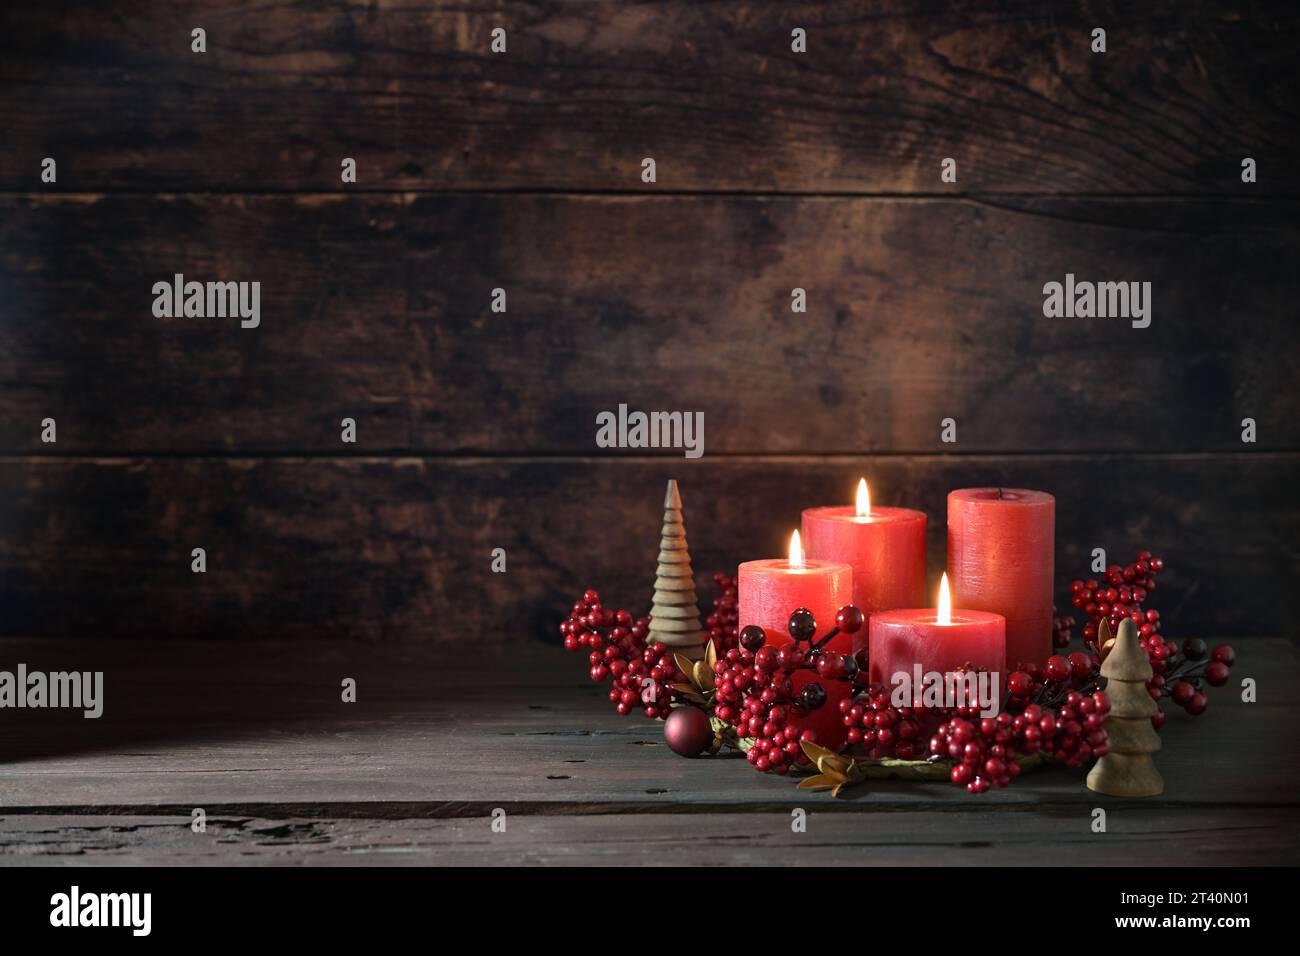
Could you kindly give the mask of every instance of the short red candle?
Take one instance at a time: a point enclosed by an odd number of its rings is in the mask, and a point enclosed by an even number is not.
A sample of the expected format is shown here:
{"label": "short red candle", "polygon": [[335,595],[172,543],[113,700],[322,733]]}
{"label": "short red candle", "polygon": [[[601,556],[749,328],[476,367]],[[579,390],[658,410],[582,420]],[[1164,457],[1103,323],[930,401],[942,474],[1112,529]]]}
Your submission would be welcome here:
{"label": "short red candle", "polygon": [[998,613],[1006,617],[1006,663],[1013,668],[1022,663],[1043,664],[1052,652],[1054,549],[1054,496],[1043,492],[1019,489],[982,488],[955,490],[948,495],[948,572],[951,576],[954,603],[960,607]]}
{"label": "short red candle", "polygon": [[997,613],[958,609],[951,611],[951,624],[939,624],[936,609],[901,609],[872,614],[869,623],[869,679],[892,688],[895,673],[913,674],[918,663],[923,674],[931,672],[946,674],[964,666],[969,670],[1003,674],[1005,670],[1005,618]]}
{"label": "short red candle", "polygon": [[[790,613],[800,607],[810,609],[816,621],[818,637],[834,627],[837,610],[852,601],[852,570],[848,564],[806,560],[800,568],[784,558],[742,562],[738,576],[739,628],[756,625],[764,629],[769,644],[779,647],[791,642],[788,627]],[[819,744],[837,750],[847,737],[838,708],[839,701],[849,695],[849,683],[838,681],[820,681],[827,692],[826,704],[806,717],[791,722],[798,728],[815,730]],[[792,676],[793,691],[797,695],[807,683],[818,680],[815,671],[799,670]],[[825,646],[842,654],[851,652],[852,642],[848,634],[840,634]]]}
{"label": "short red candle", "polygon": [[[847,563],[853,568],[853,602],[867,617],[881,610],[919,607],[925,603],[927,518],[924,512],[909,509],[872,507],[868,504],[862,516],[854,506],[809,508],[802,512],[803,539],[807,553],[813,559]],[[856,648],[866,645],[865,629],[855,636]]]}

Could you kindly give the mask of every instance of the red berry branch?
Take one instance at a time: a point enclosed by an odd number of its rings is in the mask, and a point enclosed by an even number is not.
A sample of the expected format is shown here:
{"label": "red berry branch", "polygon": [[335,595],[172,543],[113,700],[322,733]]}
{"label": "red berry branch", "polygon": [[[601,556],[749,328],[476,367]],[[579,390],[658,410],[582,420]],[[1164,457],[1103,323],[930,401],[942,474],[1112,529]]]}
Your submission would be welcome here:
{"label": "red berry branch", "polygon": [[[1160,635],[1161,620],[1158,610],[1143,608],[1143,604],[1156,586],[1156,576],[1165,568],[1162,560],[1144,549],[1128,566],[1109,565],[1103,579],[1074,580],[1071,585],[1072,605],[1083,612],[1087,619],[1082,629],[1083,643],[1094,664],[1099,664],[1108,648],[1097,644],[1103,621],[1113,634],[1123,619],[1130,618],[1138,628],[1139,642],[1151,663],[1153,676],[1146,686],[1156,701],[1168,698],[1192,715],[1200,715],[1209,704],[1202,687],[1226,685],[1235,656],[1231,645],[1217,645],[1211,653],[1202,639],[1188,639],[1181,645]],[[1056,617],[1054,624],[1054,647],[1063,648],[1070,644],[1075,623],[1074,617]],[[1158,730],[1166,719],[1162,709],[1151,719]],[[1075,652],[1070,658],[1083,657],[1082,652]]]}
{"label": "red berry branch", "polygon": [[[789,619],[790,641],[780,646],[770,643],[764,630],[751,624],[740,631],[738,646],[727,650],[713,663],[714,717],[733,728],[753,768],[785,775],[792,767],[808,765],[809,759],[801,744],[816,741],[815,731],[797,727],[795,722],[826,706],[828,696],[823,682],[853,683],[859,667],[853,657],[828,651],[824,645],[841,632],[852,634],[862,627],[863,617],[856,607],[846,607],[839,612],[836,626],[818,640],[814,616],[805,607],[794,610]],[[806,683],[796,693],[793,677],[799,671],[815,672],[819,679]]]}
{"label": "red berry branch", "polygon": [[[752,625],[738,631],[737,579],[721,573],[713,575],[718,592],[706,624],[710,640],[704,662],[686,660],[661,643],[646,645],[650,618],[604,608],[596,591],[586,590],[560,628],[569,651],[587,650],[592,680],[611,682],[610,699],[622,715],[639,708],[646,716],[666,718],[665,739],[674,751],[690,757],[727,744],[743,751],[755,770],[786,775],[792,770],[811,771],[799,787],[840,789],[873,777],[947,778],[974,794],[1009,785],[1026,766],[1050,758],[1075,768],[1109,752],[1106,720],[1111,707],[1099,666],[1110,649],[1109,634],[1126,618],[1133,619],[1155,674],[1147,686],[1154,699],[1168,697],[1194,715],[1206,710],[1203,685],[1222,686],[1234,661],[1233,648],[1222,644],[1211,651],[1196,638],[1179,644],[1160,635],[1160,614],[1143,608],[1164,562],[1144,550],[1131,565],[1108,567],[1104,580],[1079,580],[1072,583],[1072,604],[1086,615],[1083,651],[1052,655],[1042,666],[1025,666],[1007,676],[1006,699],[996,717],[982,716],[976,707],[895,706],[888,686],[870,683],[866,648],[853,655],[832,652],[825,646],[836,634],[854,634],[864,626],[863,614],[852,605],[840,609],[834,627],[818,638],[816,620],[805,607],[791,611],[788,642]],[[839,714],[847,733],[848,751],[841,755],[820,746],[813,731],[799,726],[803,719],[829,705],[827,687],[836,687]],[[1075,621],[1067,615],[1054,620],[1053,646],[1063,650],[1070,645]],[[1164,723],[1163,711],[1152,717],[1157,729]]]}
{"label": "red berry branch", "polygon": [[609,696],[620,715],[627,715],[639,707],[647,717],[667,717],[671,710],[671,685],[686,680],[665,645],[657,642],[647,647],[646,640],[650,618],[646,616],[636,619],[626,609],[612,610],[604,607],[596,590],[587,589],[579,600],[573,604],[570,616],[559,626],[566,649],[576,653],[587,647],[591,679],[598,682],[610,679],[612,684]]}
{"label": "red berry branch", "polygon": [[738,625],[739,621],[738,586],[737,579],[717,571],[713,576],[713,581],[719,593],[713,600],[714,612],[707,617],[705,624],[709,637],[718,653],[723,653],[732,648],[738,646]]}

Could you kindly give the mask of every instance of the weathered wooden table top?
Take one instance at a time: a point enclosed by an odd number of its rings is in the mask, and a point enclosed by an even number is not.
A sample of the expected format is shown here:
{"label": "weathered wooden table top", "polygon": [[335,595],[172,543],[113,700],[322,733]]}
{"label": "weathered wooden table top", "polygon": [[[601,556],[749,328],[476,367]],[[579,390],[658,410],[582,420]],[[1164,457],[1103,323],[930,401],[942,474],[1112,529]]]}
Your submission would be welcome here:
{"label": "weathered wooden table top", "polygon": [[[511,656],[465,649],[459,658],[413,646],[0,640],[0,668],[104,670],[106,711],[95,721],[67,711],[0,709],[0,863],[626,864],[1124,864],[1294,864],[1297,860],[1297,648],[1283,638],[1238,641],[1233,686],[1215,691],[1205,717],[1170,714],[1157,758],[1167,791],[1152,800],[1118,800],[1091,794],[1080,772],[1053,767],[1023,777],[1009,788],[975,798],[948,784],[873,781],[846,798],[797,791],[791,779],[757,774],[738,755],[684,760],[664,748],[659,723],[613,714],[603,690],[587,681],[583,661],[556,648],[531,646]],[[1258,680],[1259,703],[1243,704],[1234,688],[1242,676]],[[807,810],[807,832],[791,832],[791,809]],[[341,702],[341,681],[357,679],[357,702]],[[1090,829],[1095,806],[1107,810],[1107,833]],[[495,808],[506,810],[505,833],[490,827]],[[190,828],[195,808],[206,813],[206,831]]]}

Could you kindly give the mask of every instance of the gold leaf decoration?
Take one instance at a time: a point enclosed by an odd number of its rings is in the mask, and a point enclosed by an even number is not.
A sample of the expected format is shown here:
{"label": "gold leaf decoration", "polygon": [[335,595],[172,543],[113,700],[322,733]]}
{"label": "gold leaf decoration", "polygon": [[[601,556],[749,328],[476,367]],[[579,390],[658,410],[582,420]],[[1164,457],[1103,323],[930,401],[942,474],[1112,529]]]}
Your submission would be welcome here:
{"label": "gold leaf decoration", "polygon": [[800,745],[807,757],[815,763],[821,758],[827,756],[834,756],[833,752],[811,741],[801,741]]}
{"label": "gold leaf decoration", "polygon": [[831,772],[843,774],[847,773],[853,767],[855,762],[853,759],[838,756],[822,757],[817,763],[818,769],[823,772]]}
{"label": "gold leaf decoration", "polygon": [[703,696],[697,692],[696,688],[692,684],[682,683],[676,683],[671,686],[675,692],[688,699],[699,702],[701,704],[706,704],[707,702]]}
{"label": "gold leaf decoration", "polygon": [[866,776],[862,768],[854,758],[839,755],[815,743],[808,741],[801,741],[801,747],[808,758],[814,762],[818,774],[803,781],[798,785],[798,789],[832,789],[832,796],[838,797],[843,787],[861,782]]}
{"label": "gold leaf decoration", "polygon": [[1115,644],[1114,636],[1107,619],[1103,618],[1099,624],[1096,639],[1096,645],[1099,656],[1103,661]]}
{"label": "gold leaf decoration", "polygon": [[673,657],[677,667],[678,671],[690,679],[693,673],[694,663],[691,659],[679,653],[674,653]]}
{"label": "gold leaf decoration", "polygon": [[804,779],[798,784],[797,789],[806,790],[812,790],[832,788],[837,788],[848,781],[844,774],[821,774]]}
{"label": "gold leaf decoration", "polygon": [[711,691],[715,689],[715,685],[712,672],[706,665],[704,661],[698,661],[694,663],[693,674],[693,683],[702,691]]}

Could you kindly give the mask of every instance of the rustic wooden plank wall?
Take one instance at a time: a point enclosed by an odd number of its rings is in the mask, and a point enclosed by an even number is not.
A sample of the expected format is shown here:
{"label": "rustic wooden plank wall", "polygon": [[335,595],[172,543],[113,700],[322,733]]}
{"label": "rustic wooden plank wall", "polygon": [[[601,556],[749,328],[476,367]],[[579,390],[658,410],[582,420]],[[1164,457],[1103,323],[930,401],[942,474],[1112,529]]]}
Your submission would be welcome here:
{"label": "rustic wooden plank wall", "polygon": [[[1058,494],[1060,590],[1094,547],[1161,550],[1171,568],[1154,603],[1180,634],[1282,633],[1300,567],[1300,425],[1295,414],[1300,212],[1291,164],[1300,151],[1300,96],[1291,74],[1300,16],[1293,4],[815,3],[479,3],[423,6],[338,2],[207,9],[186,3],[22,5],[0,14],[0,492],[0,634],[247,638],[306,635],[375,639],[515,641],[546,633],[574,590],[593,581],[638,610],[648,599],[663,479],[680,477],[699,572],[776,551],[802,505],[844,499],[859,472],[872,475],[879,499],[923,506],[931,513],[932,572],[942,565],[944,492],[978,482],[1041,487]],[[595,413],[619,404],[705,412],[705,459],[601,453],[593,444]],[[1153,283],[1153,326],[1041,316],[1041,284],[1066,275]],[[153,319],[151,285],[180,271],[189,278],[262,281],[262,323]],[[958,419],[958,444],[939,443],[939,419]],[[207,547],[209,573],[190,574],[189,551]],[[358,444],[339,443],[341,417],[358,420]],[[342,157],[358,159],[359,183],[339,183]],[[491,548],[507,548],[509,573],[489,573]],[[508,29],[508,53],[487,52],[494,26]],[[958,159],[958,184],[940,183],[939,160]],[[1093,27],[1108,29],[1108,53],[1087,50]],[[809,53],[790,52],[794,26],[809,30]],[[794,286],[809,290],[807,315],[788,308]],[[1241,183],[1241,157],[1257,159],[1259,182]],[[658,183],[640,182],[642,157],[657,158]],[[1257,419],[1259,443],[1240,443],[1244,416]],[[58,182],[39,181],[44,156],[58,159]],[[58,420],[58,444],[40,442],[44,417]],[[508,290],[508,313],[488,309],[494,287]],[[207,30],[208,53],[189,51],[195,26]]]}

